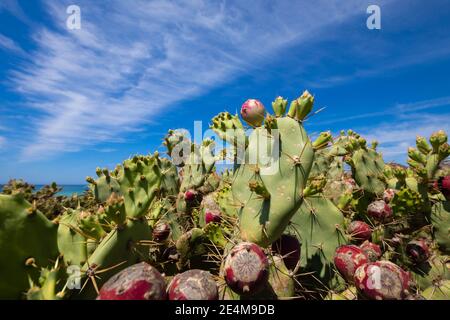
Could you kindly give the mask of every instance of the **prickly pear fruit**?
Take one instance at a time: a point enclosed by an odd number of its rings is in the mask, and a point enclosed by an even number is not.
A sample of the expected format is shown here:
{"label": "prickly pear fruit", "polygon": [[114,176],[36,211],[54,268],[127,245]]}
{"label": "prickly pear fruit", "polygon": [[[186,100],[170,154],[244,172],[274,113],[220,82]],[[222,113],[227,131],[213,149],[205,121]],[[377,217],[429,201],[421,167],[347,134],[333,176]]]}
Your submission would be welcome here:
{"label": "prickly pear fruit", "polygon": [[256,293],[262,289],[268,280],[268,260],[263,250],[256,244],[249,242],[242,242],[232,248],[225,260],[224,273],[225,280],[228,286],[234,291],[239,294],[252,294]]}
{"label": "prickly pear fruit", "polygon": [[218,300],[218,290],[217,285],[213,277],[209,272],[197,269],[193,269],[177,275],[173,278],[168,287],[168,296],[169,300]]}
{"label": "prickly pear fruit", "polygon": [[441,177],[438,181],[438,187],[439,189],[446,198],[448,200],[450,200],[450,175],[447,176],[443,177]]}
{"label": "prickly pear fruit", "polygon": [[373,218],[377,221],[382,222],[388,220],[391,216],[392,218],[392,209],[385,201],[381,200],[377,200],[369,204],[367,211],[368,215]]}
{"label": "prickly pear fruit", "polygon": [[289,235],[284,233],[279,239],[272,244],[272,250],[280,255],[287,269],[294,270],[297,264],[300,259],[301,249],[301,245],[295,236]]}
{"label": "prickly pear fruit", "polygon": [[354,245],[344,245],[337,248],[334,259],[335,266],[344,278],[344,279],[352,284],[355,271],[358,267],[368,262],[368,260],[362,249]]}
{"label": "prickly pear fruit", "polygon": [[381,257],[382,253],[380,246],[374,243],[370,242],[366,240],[363,244],[360,245],[360,247],[364,253],[367,257],[370,262],[374,262],[378,260]]}
{"label": "prickly pear fruit", "polygon": [[260,127],[264,120],[265,114],[265,108],[263,104],[258,100],[254,99],[247,99],[249,100],[245,101],[241,108],[240,112],[243,119],[248,124],[253,127]]}
{"label": "prickly pear fruit", "polygon": [[362,221],[353,221],[348,225],[347,230],[347,232],[351,235],[353,240],[362,241],[369,240],[371,237],[372,232],[372,228],[366,223]]}
{"label": "prickly pear fruit", "polygon": [[195,201],[197,197],[198,193],[195,190],[189,189],[184,194],[185,201],[188,203],[191,203]]}
{"label": "prickly pear fruit", "polygon": [[390,203],[390,202],[394,196],[396,192],[394,189],[389,188],[387,189],[383,192],[383,199],[386,203]]}
{"label": "prickly pear fruit", "polygon": [[160,221],[162,222],[157,223],[152,233],[153,235],[153,240],[157,242],[161,242],[166,240],[169,236],[171,231],[170,225],[168,223],[164,222]]}
{"label": "prickly pear fruit", "polygon": [[408,273],[395,264],[389,261],[375,261],[377,262],[368,263],[361,266],[356,270],[354,278],[356,286],[365,297],[376,300],[399,300],[403,299],[407,296],[408,292],[410,277]]}
{"label": "prickly pear fruit", "polygon": [[166,285],[163,276],[159,273],[157,269],[144,262],[142,262],[131,266],[123,270],[112,277],[104,284],[100,290],[97,300],[164,300],[166,296]]}
{"label": "prickly pear fruit", "polygon": [[429,247],[427,243],[424,239],[420,239],[416,240],[413,240],[408,243],[406,247],[406,251],[408,255],[414,262],[418,263],[426,261],[430,256],[430,251]]}
{"label": "prickly pear fruit", "polygon": [[214,211],[207,211],[205,214],[205,223],[207,224],[213,222],[218,223],[221,221],[221,217],[220,212]]}

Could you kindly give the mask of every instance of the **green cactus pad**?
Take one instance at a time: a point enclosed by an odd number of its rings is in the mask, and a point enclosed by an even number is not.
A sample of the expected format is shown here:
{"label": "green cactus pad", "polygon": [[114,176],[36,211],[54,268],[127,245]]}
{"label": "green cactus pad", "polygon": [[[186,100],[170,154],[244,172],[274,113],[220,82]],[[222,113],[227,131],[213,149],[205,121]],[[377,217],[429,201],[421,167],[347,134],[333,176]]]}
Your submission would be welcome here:
{"label": "green cactus pad", "polygon": [[[57,225],[51,222],[40,212],[36,210],[24,199],[22,195],[18,194],[13,196],[4,195],[0,195],[0,264],[1,268],[0,277],[0,299],[9,299],[13,298],[18,299],[29,287],[28,277],[29,274],[35,282],[39,274],[39,270],[32,266],[31,264],[41,267],[45,267],[53,263],[58,256],[57,243]],[[28,266],[26,264],[27,260],[30,262]]]}

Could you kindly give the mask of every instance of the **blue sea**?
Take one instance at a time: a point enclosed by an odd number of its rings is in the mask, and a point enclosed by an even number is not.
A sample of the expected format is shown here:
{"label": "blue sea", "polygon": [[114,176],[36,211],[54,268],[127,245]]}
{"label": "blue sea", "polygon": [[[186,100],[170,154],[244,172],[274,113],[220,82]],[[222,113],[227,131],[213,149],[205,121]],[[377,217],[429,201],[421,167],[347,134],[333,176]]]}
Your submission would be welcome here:
{"label": "blue sea", "polygon": [[[88,186],[86,185],[57,185],[59,186],[63,189],[62,190],[58,195],[70,196],[74,194],[78,194],[81,195],[84,191],[88,189]],[[36,191],[42,188],[45,185],[35,185],[35,191]],[[0,190],[4,189],[3,188],[3,185],[0,184]]]}

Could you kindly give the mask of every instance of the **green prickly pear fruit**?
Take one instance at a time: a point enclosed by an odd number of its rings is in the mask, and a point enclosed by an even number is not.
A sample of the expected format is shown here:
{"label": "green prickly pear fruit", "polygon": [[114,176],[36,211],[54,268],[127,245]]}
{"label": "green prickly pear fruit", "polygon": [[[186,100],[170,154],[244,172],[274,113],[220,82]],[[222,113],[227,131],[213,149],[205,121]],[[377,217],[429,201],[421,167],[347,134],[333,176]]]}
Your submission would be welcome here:
{"label": "green prickly pear fruit", "polygon": [[249,100],[245,101],[241,108],[240,112],[243,119],[246,123],[253,127],[260,127],[262,124],[264,120],[265,116],[265,108],[263,104],[258,100],[254,99],[247,99]]}
{"label": "green prickly pear fruit", "polygon": [[286,99],[284,99],[280,96],[276,98],[274,102],[272,102],[272,107],[276,116],[277,117],[283,117],[286,111],[287,103],[288,103]]}

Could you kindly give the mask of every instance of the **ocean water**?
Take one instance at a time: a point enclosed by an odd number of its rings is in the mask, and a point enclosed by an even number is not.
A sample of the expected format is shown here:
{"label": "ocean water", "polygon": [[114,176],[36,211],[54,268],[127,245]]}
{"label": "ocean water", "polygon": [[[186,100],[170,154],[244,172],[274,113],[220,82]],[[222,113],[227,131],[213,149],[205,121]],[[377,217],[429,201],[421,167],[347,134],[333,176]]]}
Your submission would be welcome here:
{"label": "ocean water", "polygon": [[[78,194],[81,195],[84,191],[88,189],[88,186],[86,185],[57,185],[60,186],[62,189],[63,190],[57,194],[59,195],[70,196],[74,194]],[[43,185],[35,185],[35,189],[36,191],[45,186]],[[3,188],[3,185],[0,184],[0,190],[4,189]]]}
{"label": "ocean water", "polygon": [[[88,189],[88,186],[86,185],[59,185],[62,189],[62,191],[57,194],[59,195],[70,196],[74,194],[78,194],[81,195],[84,191]],[[44,186],[42,185],[36,185],[36,190],[38,190]]]}

